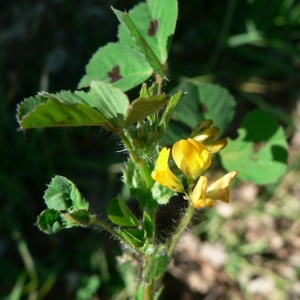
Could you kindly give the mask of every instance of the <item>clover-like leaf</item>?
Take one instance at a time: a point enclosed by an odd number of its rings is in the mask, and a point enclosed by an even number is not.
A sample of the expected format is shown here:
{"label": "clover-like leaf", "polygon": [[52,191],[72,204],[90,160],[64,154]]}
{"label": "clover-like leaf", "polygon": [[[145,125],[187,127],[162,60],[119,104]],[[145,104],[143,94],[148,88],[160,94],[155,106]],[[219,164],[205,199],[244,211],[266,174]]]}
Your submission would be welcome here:
{"label": "clover-like leaf", "polygon": [[[178,12],[178,5],[176,0],[151,0],[137,5],[128,13],[121,13],[117,16],[122,23],[119,27],[119,31],[118,36],[121,43],[128,45],[133,48],[137,48],[147,57],[150,48],[154,54],[162,65],[166,63],[171,42],[175,29]],[[130,24],[126,23],[126,18],[130,19],[134,26],[131,30]],[[138,33],[134,31],[138,30]]]}
{"label": "clover-like leaf", "polygon": [[124,44],[118,43],[110,43],[105,46],[98,49],[98,50],[92,57],[86,67],[86,73],[79,83],[78,88],[88,87],[92,81],[97,80],[112,84],[114,86],[121,89],[122,91],[126,91],[144,82],[151,76],[153,72],[152,68],[137,49],[133,49]]}
{"label": "clover-like leaf", "polygon": [[246,180],[250,180],[258,184],[267,184],[275,182],[286,172],[287,156],[287,143],[285,138],[283,129],[279,126],[273,116],[268,112],[260,110],[256,110],[249,113],[245,118],[239,130],[239,137],[234,140],[228,139],[228,146],[220,152],[221,160],[223,166],[227,171],[235,170],[239,170],[239,178]]}
{"label": "clover-like leaf", "polygon": [[[214,124],[220,128],[220,134],[222,134],[232,120],[235,112],[235,101],[233,97],[226,88],[220,86],[215,84],[200,84],[196,85],[191,83],[184,83],[175,89],[184,91],[184,96],[180,101],[173,116],[175,121],[179,121],[191,128],[192,128],[201,121],[209,119],[214,120]],[[179,126],[174,122],[171,121],[163,137],[163,144],[172,144],[178,140],[189,136],[190,132],[189,130],[183,129],[183,126]]]}
{"label": "clover-like leaf", "polygon": [[47,234],[54,234],[66,227],[66,223],[57,210],[53,209],[46,209],[39,215],[36,223],[41,231],[42,231]]}
{"label": "clover-like leaf", "polygon": [[114,198],[110,201],[110,202],[109,206],[107,210],[108,217],[114,224],[127,227],[137,227],[139,223],[139,222],[135,216],[129,208],[123,199],[119,196]]}
{"label": "clover-like leaf", "polygon": [[167,96],[168,95],[162,94],[160,95],[151,96],[144,98],[139,98],[132,102],[128,110],[126,115],[125,126],[128,126],[139,121],[144,119],[145,118],[149,115],[156,112],[166,104],[167,104],[169,100]]}
{"label": "clover-like leaf", "polygon": [[47,190],[45,191],[44,198],[48,208],[53,209],[60,211],[68,210],[68,211],[84,209],[88,211],[89,205],[85,198],[81,194],[75,185],[71,181],[66,178],[62,176],[55,176],[52,180]]}
{"label": "clover-like leaf", "polygon": [[43,127],[75,126],[104,126],[106,121],[102,114],[89,106],[81,103],[75,103],[61,102],[51,97],[47,98],[42,96],[38,96],[34,97],[28,98],[18,105],[18,119],[21,129],[25,129]]}
{"label": "clover-like leaf", "polygon": [[158,276],[164,272],[166,268],[169,263],[170,259],[166,254],[158,254],[152,256],[152,259],[147,260],[145,270],[145,274],[144,274],[146,282],[151,283],[154,278]]}
{"label": "clover-like leaf", "polygon": [[141,247],[144,245],[145,241],[145,234],[143,230],[134,228],[121,228],[120,230],[120,234],[124,236],[126,240],[134,246],[137,247]]}

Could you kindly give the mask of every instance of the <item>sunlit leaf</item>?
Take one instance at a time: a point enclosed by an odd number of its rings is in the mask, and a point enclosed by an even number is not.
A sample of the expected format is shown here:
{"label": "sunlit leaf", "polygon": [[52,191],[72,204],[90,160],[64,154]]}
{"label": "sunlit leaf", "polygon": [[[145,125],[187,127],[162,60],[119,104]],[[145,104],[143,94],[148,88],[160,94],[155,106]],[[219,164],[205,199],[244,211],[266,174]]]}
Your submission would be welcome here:
{"label": "sunlit leaf", "polygon": [[89,106],[81,103],[72,104],[65,102],[63,103],[53,98],[47,98],[36,96],[27,99],[23,102],[19,104],[18,119],[21,129],[44,127],[73,126],[103,126],[106,121],[102,114]]}
{"label": "sunlit leaf", "polygon": [[143,98],[139,98],[132,102],[127,112],[125,123],[124,125],[127,126],[138,121],[142,120],[152,113],[154,113],[164,106],[168,101],[168,97],[164,94],[160,94],[162,95],[149,96],[151,97]]}
{"label": "sunlit leaf", "polygon": [[91,81],[91,90],[87,93],[81,91],[77,91],[76,93],[90,105],[94,107],[101,112],[107,121],[113,125],[117,127],[121,127],[125,119],[125,116],[129,106],[129,100],[126,94],[123,93],[120,89],[115,87],[110,84],[105,83],[100,81]]}
{"label": "sunlit leaf", "polygon": [[172,196],[177,195],[177,193],[162,185],[157,182],[156,181],[151,190],[152,194],[153,200],[157,201],[157,203],[162,204],[167,204]]}
{"label": "sunlit leaf", "polygon": [[144,38],[139,31],[139,30],[134,23],[130,17],[129,13],[124,13],[120,11],[113,9],[120,22],[126,26],[134,39],[140,52],[144,55],[145,59],[157,74],[161,76],[163,79],[165,76],[165,72],[164,68],[155,54]]}
{"label": "sunlit leaf", "polygon": [[79,83],[78,87],[81,88],[89,86],[92,81],[97,80],[103,81],[121,89],[121,90],[126,91],[142,83],[150,77],[153,71],[149,64],[145,60],[142,54],[137,49],[133,49],[124,44],[116,43],[110,43],[105,46],[98,49],[98,50],[92,57],[86,67],[86,73]]}
{"label": "sunlit leaf", "polygon": [[[127,14],[130,18],[147,44],[151,49],[161,64],[165,64],[167,60],[170,43],[175,30],[178,12],[177,0],[152,0],[145,3],[140,3],[137,5]],[[124,26],[120,25],[118,36],[121,43],[129,45],[133,48],[140,47],[140,51],[143,53],[142,49],[144,46],[142,40],[137,40],[139,37],[135,35]],[[131,32],[132,36],[129,36]]]}

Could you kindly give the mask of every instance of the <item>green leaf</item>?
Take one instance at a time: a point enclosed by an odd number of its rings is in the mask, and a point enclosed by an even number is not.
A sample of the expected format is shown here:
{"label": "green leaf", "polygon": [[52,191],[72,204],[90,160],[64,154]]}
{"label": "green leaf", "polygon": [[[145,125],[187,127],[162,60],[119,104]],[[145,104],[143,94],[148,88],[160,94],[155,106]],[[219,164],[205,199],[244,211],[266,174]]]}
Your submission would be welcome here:
{"label": "green leaf", "polygon": [[[167,60],[171,40],[175,30],[178,12],[177,0],[152,0],[137,5],[127,14],[135,25],[142,37],[158,59],[161,64],[165,64]],[[141,53],[144,46],[142,40],[138,40],[140,36],[136,36],[130,31],[132,35],[131,37],[126,27],[120,24],[118,36],[121,43],[128,45],[135,49],[137,45],[142,44],[140,49]],[[123,16],[121,15],[121,21]]]}
{"label": "green leaf", "polygon": [[44,197],[46,204],[48,208],[40,214],[36,223],[39,227],[39,229],[48,234],[53,234],[64,228],[70,228],[74,226],[89,226],[91,217],[88,211],[89,205],[88,203],[73,183],[64,177],[60,176],[55,176],[52,180],[48,188],[45,192]]}
{"label": "green leaf", "polygon": [[153,71],[149,64],[145,60],[142,54],[137,49],[133,49],[124,44],[116,43],[110,43],[105,46],[98,49],[98,50],[92,57],[86,67],[86,74],[79,83],[78,88],[88,87],[92,81],[97,80],[112,84],[114,86],[121,89],[122,91],[126,91],[140,84],[146,80],[151,76]]}
{"label": "green leaf", "polygon": [[120,89],[113,86],[104,82],[98,81],[91,81],[91,88],[90,92],[86,93],[82,91],[78,91],[75,93],[87,102],[90,106],[94,107],[101,112],[108,122],[117,127],[121,127],[124,121],[126,113],[129,107],[129,100],[126,94],[123,93]]}
{"label": "green leaf", "polygon": [[61,212],[61,216],[68,222],[68,227],[77,226],[86,226],[90,225],[91,217],[90,213],[87,210],[83,209],[79,209],[81,210],[77,210],[68,212]]}
{"label": "green leaf", "polygon": [[108,217],[114,224],[127,227],[136,227],[140,224],[138,220],[129,208],[123,199],[119,196],[112,199],[107,210],[108,216]]}
{"label": "green leaf", "polygon": [[129,15],[129,13],[124,13],[120,11],[113,9],[114,12],[118,18],[121,23],[128,28],[129,31],[136,43],[138,48],[141,52],[144,55],[145,59],[157,74],[161,76],[163,79],[165,76],[165,72],[163,67],[159,60],[147,42],[141,34]]}
{"label": "green leaf", "polygon": [[126,162],[126,167],[122,170],[123,172],[123,180],[125,184],[129,189],[132,196],[138,200],[139,202],[140,209],[141,209],[145,208],[146,204],[151,197],[151,195],[145,184],[145,182],[139,168],[137,168],[137,167],[132,160],[128,160],[127,164]]}
{"label": "green leaf", "polygon": [[286,172],[287,156],[287,142],[286,142],[283,129],[277,124],[273,116],[267,112],[259,110],[255,110],[248,114],[245,118],[239,130],[239,137],[233,141],[229,139],[227,147],[220,152],[222,164],[227,171],[238,170],[239,172],[239,178],[252,181],[258,184],[267,184],[275,182]]}
{"label": "green leaf", "polygon": [[158,204],[165,204],[169,203],[170,198],[176,195],[177,195],[177,193],[160,184],[156,182],[155,183],[151,189],[153,201],[154,200],[157,201]]}
{"label": "green leaf", "polygon": [[135,258],[132,256],[128,255],[128,253],[123,253],[122,259],[118,259],[117,269],[124,283],[126,290],[126,295],[127,299],[134,299],[136,300],[134,296],[136,292],[136,288],[137,283],[136,279],[138,276],[138,272]]}
{"label": "green leaf", "polygon": [[204,84],[194,85],[190,83],[185,83],[178,88],[187,93],[176,109],[175,117],[185,124],[192,128],[199,122],[207,119],[211,119],[214,121],[214,125],[219,127],[221,131],[220,133],[224,132],[233,118],[235,110],[235,100],[230,94],[227,89],[215,84]]}
{"label": "green leaf", "polygon": [[71,126],[103,126],[106,121],[102,114],[85,104],[77,103],[78,104],[62,103],[52,98],[47,99],[47,98],[37,96],[34,98],[32,97],[19,104],[18,109],[18,119],[21,129],[44,127]]}
{"label": "green leaf", "polygon": [[132,102],[129,109],[128,109],[126,117],[124,126],[128,126],[139,121],[144,119],[145,118],[149,115],[156,112],[161,108],[169,101],[167,95],[163,94],[159,95],[151,96],[150,97],[144,98],[139,98]]}
{"label": "green leaf", "polygon": [[138,247],[142,247],[144,245],[145,241],[144,231],[140,229],[125,228],[121,228],[120,230],[120,234],[124,236],[128,242],[129,242],[134,246]]}
{"label": "green leaf", "polygon": [[47,234],[54,234],[66,227],[65,224],[66,226],[64,219],[63,219],[58,211],[54,209],[46,209],[39,215],[36,223],[41,231],[42,231]]}
{"label": "green leaf", "polygon": [[146,266],[144,275],[145,277],[146,282],[151,283],[153,279],[163,273],[166,269],[169,263],[170,259],[167,255],[163,254],[164,255],[160,255],[152,256],[152,259],[148,259],[146,262]]}
{"label": "green leaf", "polygon": [[153,222],[154,222],[156,221],[152,221],[150,217],[146,212],[145,210],[144,212],[144,218],[143,216],[144,224],[144,229],[146,233],[147,238],[148,237],[152,237],[154,233],[154,226]]}
{"label": "green leaf", "polygon": [[168,103],[168,104],[161,118],[159,126],[159,131],[161,136],[163,135],[173,114],[179,102],[182,98],[184,95],[182,91],[179,91],[173,95]]}
{"label": "green leaf", "polygon": [[94,299],[98,289],[100,288],[101,284],[101,280],[99,275],[95,274],[87,276],[87,275],[82,276],[81,274],[80,279],[80,284],[77,284],[76,295],[76,300],[81,300]]}
{"label": "green leaf", "polygon": [[55,176],[52,180],[47,190],[45,191],[44,198],[48,208],[53,209],[60,211],[68,210],[72,211],[73,210],[88,210],[90,204],[86,200],[81,194],[75,185],[70,181],[66,178],[62,176]]}
{"label": "green leaf", "polygon": [[102,126],[108,126],[109,129],[122,127],[129,107],[129,99],[121,90],[109,84],[99,81],[92,81],[90,92],[76,91],[73,93],[69,91],[63,91],[56,94],[52,94],[45,92],[40,93],[36,98],[31,97],[27,99],[18,106],[18,119],[22,129],[36,127],[59,126],[82,126],[86,125],[91,126],[95,125]]}

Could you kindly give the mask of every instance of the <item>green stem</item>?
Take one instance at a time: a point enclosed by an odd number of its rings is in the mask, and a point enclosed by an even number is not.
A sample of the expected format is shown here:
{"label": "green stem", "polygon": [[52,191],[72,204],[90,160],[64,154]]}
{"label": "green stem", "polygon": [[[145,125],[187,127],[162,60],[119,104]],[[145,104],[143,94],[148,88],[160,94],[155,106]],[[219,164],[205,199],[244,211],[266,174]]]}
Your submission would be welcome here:
{"label": "green stem", "polygon": [[156,82],[158,85],[158,90],[157,95],[160,95],[162,91],[163,79],[163,78],[156,74]]}
{"label": "green stem", "polygon": [[192,202],[189,202],[188,208],[187,209],[176,231],[172,236],[169,243],[168,249],[167,253],[170,258],[173,254],[176,246],[179,240],[186,228],[189,224],[193,216],[194,210],[194,206]]}
{"label": "green stem", "polygon": [[[151,283],[148,283],[144,281],[143,284],[143,300],[152,300],[154,296],[154,281],[153,279]],[[146,257],[144,257],[145,261],[146,263]]]}
{"label": "green stem", "polygon": [[[111,227],[100,220],[95,216],[92,216],[91,222],[90,223],[101,227],[107,231],[122,242],[126,245],[130,245],[128,241],[121,235]],[[144,254],[141,251],[136,248],[134,248],[137,253],[142,254]]]}

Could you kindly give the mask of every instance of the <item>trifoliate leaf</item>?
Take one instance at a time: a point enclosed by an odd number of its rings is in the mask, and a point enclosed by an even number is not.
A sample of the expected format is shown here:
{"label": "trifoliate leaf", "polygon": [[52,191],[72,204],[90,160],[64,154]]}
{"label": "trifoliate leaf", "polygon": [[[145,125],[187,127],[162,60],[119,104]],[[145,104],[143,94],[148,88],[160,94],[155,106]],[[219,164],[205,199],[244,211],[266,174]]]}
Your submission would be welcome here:
{"label": "trifoliate leaf", "polygon": [[169,202],[170,198],[176,195],[177,195],[177,193],[162,185],[157,182],[156,181],[151,190],[153,199],[157,201],[158,204],[166,204]]}
{"label": "trifoliate leaf", "polygon": [[145,236],[144,231],[140,229],[126,228],[121,228],[120,230],[120,234],[124,236],[126,240],[134,246],[137,247],[141,247],[144,245],[145,241]]}
{"label": "trifoliate leaf", "polygon": [[58,211],[54,209],[46,209],[39,215],[36,223],[41,231],[42,231],[47,234],[54,234],[61,230],[61,229],[65,228],[66,223],[65,222]]}
{"label": "trifoliate leaf", "polygon": [[120,11],[113,9],[113,10],[121,23],[125,26],[126,26],[135,41],[137,45],[137,47],[143,55],[144,55],[145,59],[157,74],[161,76],[163,79],[165,76],[165,72],[164,68],[155,54],[145,39],[141,34],[129,15],[129,13],[124,13]]}
{"label": "trifoliate leaf", "polygon": [[196,85],[189,83],[185,83],[179,87],[182,91],[187,93],[185,95],[178,105],[175,114],[175,118],[192,128],[199,122],[209,119],[213,120],[215,125],[219,127],[223,131],[225,130],[232,119],[234,115],[235,101],[232,95],[225,88],[215,84],[202,84]]}
{"label": "trifoliate leaf", "polygon": [[137,49],[133,49],[124,44],[118,43],[110,43],[105,46],[98,49],[98,50],[92,57],[86,67],[86,75],[81,80],[77,88],[81,88],[89,86],[92,81],[97,80],[112,84],[114,86],[121,89],[122,91],[126,91],[144,82],[152,75],[153,71],[149,64],[146,61],[143,56]]}
{"label": "trifoliate leaf", "polygon": [[[138,47],[141,52],[146,56],[149,46],[161,64],[165,64],[167,60],[171,40],[175,30],[178,12],[178,5],[176,0],[151,0],[137,5],[127,14],[147,44],[146,50],[142,44],[143,42],[139,35],[135,35],[133,31],[128,28],[128,24],[119,26],[119,31],[118,36],[121,43],[129,45],[133,48]],[[119,18],[123,21],[124,15],[121,14]],[[147,52],[143,53],[143,49]]]}
{"label": "trifoliate leaf", "polygon": [[89,204],[86,200],[81,194],[75,185],[71,181],[66,178],[62,176],[55,176],[52,180],[47,190],[45,191],[44,198],[48,208],[53,209],[60,211],[64,211],[65,210],[69,211],[78,210],[85,209],[83,210],[88,210]]}
{"label": "trifoliate leaf", "polygon": [[140,224],[138,220],[129,208],[123,199],[119,196],[112,199],[107,210],[108,217],[114,224],[127,227],[136,227]]}
{"label": "trifoliate leaf", "polygon": [[144,119],[149,115],[156,112],[157,111],[165,105],[169,100],[167,96],[168,95],[162,94],[161,95],[149,96],[151,97],[143,98],[139,98],[132,102],[127,112],[125,123],[126,124],[123,125],[128,126],[139,121]]}
{"label": "trifoliate leaf", "polygon": [[287,156],[287,148],[288,146],[285,138],[283,129],[277,124],[273,116],[268,112],[259,110],[255,110],[248,114],[245,118],[239,130],[239,137],[234,140],[228,139],[228,146],[220,152],[221,160],[222,164],[226,170],[230,171],[235,170],[239,171],[239,178],[252,181],[258,184],[267,184],[275,182],[286,172]]}
{"label": "trifoliate leaf", "polygon": [[161,274],[165,271],[168,264],[169,264],[170,258],[165,254],[159,254],[155,256],[154,255],[151,257],[153,258],[146,261],[146,267],[144,273],[145,278],[146,282],[151,283],[153,279]]}
{"label": "trifoliate leaf", "polygon": [[27,98],[26,100],[18,105],[18,119],[21,129],[44,127],[73,126],[104,126],[106,121],[102,114],[89,106],[81,103],[72,104],[65,102],[60,102],[53,98],[46,98],[39,96]]}
{"label": "trifoliate leaf", "polygon": [[154,233],[154,226],[153,222],[150,217],[145,210],[143,214],[144,215],[143,217],[144,225],[144,229],[146,233],[147,238],[148,237],[152,237]]}

